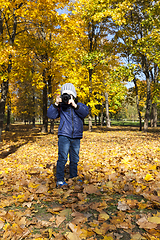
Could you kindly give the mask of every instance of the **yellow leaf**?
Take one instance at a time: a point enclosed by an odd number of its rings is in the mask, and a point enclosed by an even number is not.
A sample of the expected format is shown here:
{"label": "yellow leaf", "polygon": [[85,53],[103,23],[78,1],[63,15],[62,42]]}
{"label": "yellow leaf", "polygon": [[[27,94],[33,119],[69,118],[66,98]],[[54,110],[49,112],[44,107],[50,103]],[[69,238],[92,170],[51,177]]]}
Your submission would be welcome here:
{"label": "yellow leaf", "polygon": [[149,170],[156,170],[157,166],[158,165],[154,165],[150,164],[149,166]]}
{"label": "yellow leaf", "polygon": [[24,198],[24,194],[20,195],[16,196],[18,197],[14,196],[12,197],[15,199],[20,199]]}
{"label": "yellow leaf", "polygon": [[36,238],[33,240],[44,240],[44,238]]}
{"label": "yellow leaf", "polygon": [[49,234],[49,239],[51,239],[52,235],[52,229],[51,228],[48,230]]}
{"label": "yellow leaf", "polygon": [[2,180],[0,183],[0,186],[4,184],[4,182]]}
{"label": "yellow leaf", "polygon": [[98,235],[102,235],[102,236],[106,234],[107,228],[106,230],[106,225],[103,225],[99,228],[96,227],[93,231],[97,233]]}
{"label": "yellow leaf", "polygon": [[3,228],[6,232],[7,228],[11,227],[10,226],[10,224],[8,222]]}
{"label": "yellow leaf", "polygon": [[109,215],[103,211],[99,214],[98,219],[99,221],[104,220],[108,220],[109,219]]}
{"label": "yellow leaf", "polygon": [[40,184],[35,184],[32,182],[30,182],[28,186],[29,187],[33,188],[37,188]]}
{"label": "yellow leaf", "polygon": [[155,217],[157,216],[153,217],[149,217],[148,220],[150,222],[160,224],[160,217]]}
{"label": "yellow leaf", "polygon": [[149,181],[153,180],[153,178],[151,174],[147,174],[144,179],[145,181]]}
{"label": "yellow leaf", "polygon": [[105,236],[103,240],[113,240],[113,237],[111,236]]}

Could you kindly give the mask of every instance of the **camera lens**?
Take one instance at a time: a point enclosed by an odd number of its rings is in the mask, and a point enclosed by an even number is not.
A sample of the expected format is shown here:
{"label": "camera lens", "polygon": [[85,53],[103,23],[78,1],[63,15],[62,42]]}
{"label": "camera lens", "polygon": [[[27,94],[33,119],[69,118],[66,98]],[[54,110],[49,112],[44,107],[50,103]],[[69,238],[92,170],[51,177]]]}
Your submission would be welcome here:
{"label": "camera lens", "polygon": [[68,101],[68,97],[66,95],[63,99],[65,102]]}
{"label": "camera lens", "polygon": [[69,94],[65,93],[60,97],[62,98],[62,102],[67,104],[68,102],[70,98],[71,100],[71,96]]}

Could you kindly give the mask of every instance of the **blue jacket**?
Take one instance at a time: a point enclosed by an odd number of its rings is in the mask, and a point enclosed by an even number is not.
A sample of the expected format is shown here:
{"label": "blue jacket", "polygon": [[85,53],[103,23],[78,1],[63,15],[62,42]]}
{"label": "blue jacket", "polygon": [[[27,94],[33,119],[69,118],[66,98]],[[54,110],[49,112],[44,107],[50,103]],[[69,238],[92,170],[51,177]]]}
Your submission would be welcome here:
{"label": "blue jacket", "polygon": [[84,104],[80,103],[77,103],[77,107],[76,109],[70,105],[62,103],[61,102],[60,106],[52,105],[48,108],[47,114],[48,118],[53,119],[60,117],[60,122],[58,130],[58,136],[61,135],[66,136],[72,138],[82,138],[83,134],[83,119],[88,115],[89,111],[89,107]]}

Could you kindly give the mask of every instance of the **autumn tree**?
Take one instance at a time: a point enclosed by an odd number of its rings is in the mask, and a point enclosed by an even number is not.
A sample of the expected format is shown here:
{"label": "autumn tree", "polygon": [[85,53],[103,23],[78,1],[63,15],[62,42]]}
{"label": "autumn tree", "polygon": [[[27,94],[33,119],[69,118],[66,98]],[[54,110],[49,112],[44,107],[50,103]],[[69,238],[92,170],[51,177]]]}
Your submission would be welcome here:
{"label": "autumn tree", "polygon": [[[53,27],[58,29],[59,23],[57,11],[58,8],[63,8],[67,1],[58,2],[48,1],[29,1],[27,0],[20,4],[19,1],[1,1],[0,6],[0,37],[1,59],[1,64],[0,69],[1,77],[0,81],[1,85],[1,91],[0,114],[0,138],[3,126],[4,112],[8,89],[9,83],[11,80],[11,74],[13,81],[16,79],[16,74],[20,75],[23,70],[20,67],[20,72],[15,72],[12,75],[13,68],[13,61],[14,63],[14,69],[16,69],[16,63],[14,60],[14,58],[19,61],[18,56],[22,59],[28,52],[32,53],[35,46],[35,42],[32,37],[38,36],[38,32],[41,33],[44,41],[43,29],[47,29],[48,37],[53,30]],[[48,48],[44,49],[44,45],[41,45],[42,58],[45,59],[46,57],[46,53]],[[40,78],[39,69],[35,72],[35,76],[37,76],[37,82]],[[32,56],[28,63],[32,61],[33,53]],[[44,61],[40,65],[44,65]],[[43,66],[42,71],[44,70],[44,66]],[[47,44],[46,40],[44,44]],[[49,56],[51,61],[52,58]],[[37,42],[39,44],[38,39]],[[44,71],[43,74],[44,77]]]}
{"label": "autumn tree", "polygon": [[13,46],[16,38],[20,32],[24,31],[24,29],[22,26],[19,14],[20,14],[20,11],[23,11],[22,4],[18,4],[18,1],[13,2],[9,1],[1,1],[0,6],[0,38],[1,60],[0,69],[1,75],[0,82],[1,86],[1,90],[0,109],[0,141],[1,139],[3,124],[5,107],[6,101],[9,85],[9,76],[11,71],[12,65],[12,60],[14,53],[14,51]]}
{"label": "autumn tree", "polygon": [[98,1],[78,1],[71,3],[69,10],[71,11],[66,15],[64,28],[68,32],[63,34],[63,47],[65,44],[63,55],[63,59],[65,67],[65,73],[66,79],[72,82],[76,86],[78,93],[79,98],[90,106],[89,123],[89,131],[92,127],[92,116],[98,114],[100,110],[96,106],[102,105],[105,99],[106,85],[106,76],[104,76],[104,72],[106,72],[115,64],[116,60],[115,54],[112,50],[112,45],[110,41],[108,41],[107,36],[110,30],[107,26],[107,21],[103,21],[97,17],[97,13],[105,7],[99,4]]}
{"label": "autumn tree", "polygon": [[[126,58],[131,64],[136,64],[138,69],[141,76],[144,76],[147,84],[146,114],[145,115],[144,130],[148,130],[148,123],[150,116],[151,104],[153,104],[151,96],[154,93],[151,93],[151,85],[157,85],[159,76],[159,70],[157,62],[157,57],[154,60],[153,56],[155,53],[158,57],[157,51],[159,48],[153,47],[153,40],[154,38],[157,47],[159,43],[157,40],[157,32],[159,28],[158,24],[154,24],[156,23],[155,19],[159,17],[158,11],[159,7],[159,1],[149,1],[145,0],[143,1],[123,1],[118,4],[113,1],[112,4],[113,7],[111,13],[113,21],[117,24],[117,31],[115,34],[115,45],[118,41],[117,51],[119,47],[119,52],[121,56]],[[151,39],[152,44],[146,42]],[[154,110],[156,106],[154,103]]]}

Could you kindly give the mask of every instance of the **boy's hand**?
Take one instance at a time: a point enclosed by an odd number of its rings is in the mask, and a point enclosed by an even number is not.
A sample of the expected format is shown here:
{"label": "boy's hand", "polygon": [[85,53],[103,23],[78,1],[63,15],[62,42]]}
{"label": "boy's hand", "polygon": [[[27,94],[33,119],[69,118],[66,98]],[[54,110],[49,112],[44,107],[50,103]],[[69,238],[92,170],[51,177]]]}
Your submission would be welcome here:
{"label": "boy's hand", "polygon": [[62,100],[60,96],[58,95],[56,98],[55,106],[56,104],[58,106],[61,101],[62,103]]}
{"label": "boy's hand", "polygon": [[75,108],[77,108],[77,104],[75,103],[72,95],[71,94],[71,98],[68,102],[68,104],[70,104]]}

